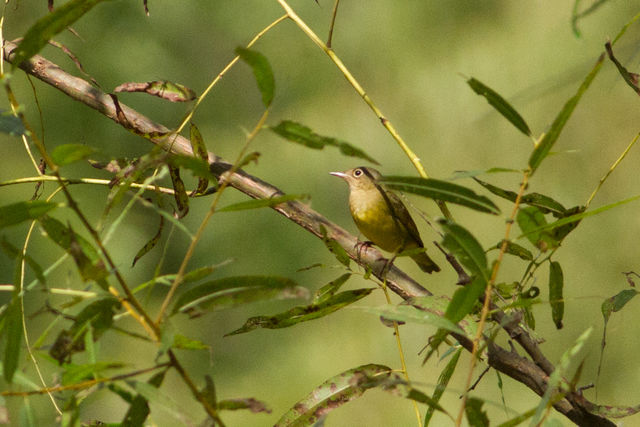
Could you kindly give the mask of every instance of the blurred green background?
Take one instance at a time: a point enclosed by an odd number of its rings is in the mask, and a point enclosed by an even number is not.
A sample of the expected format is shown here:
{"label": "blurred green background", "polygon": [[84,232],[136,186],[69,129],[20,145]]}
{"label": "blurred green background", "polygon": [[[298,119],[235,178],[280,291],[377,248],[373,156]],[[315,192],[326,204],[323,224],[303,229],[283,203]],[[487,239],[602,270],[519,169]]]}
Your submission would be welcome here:
{"label": "blurred green background", "polygon": [[[430,176],[446,179],[459,170],[525,167],[533,145],[466,85],[465,77],[475,77],[505,96],[523,115],[536,135],[544,132],[566,100],[571,97],[610,39],[640,10],[640,1],[609,2],[579,23],[583,36],[575,37],[570,26],[572,2],[454,1],[425,2],[341,1],[333,42],[334,50],[421,159]],[[172,327],[211,346],[211,352],[178,352],[194,378],[214,377],[219,398],[253,397],[266,402],[273,411],[269,416],[241,411],[222,414],[228,426],[272,425],[289,408],[327,378],[366,362],[400,367],[393,332],[372,315],[350,307],[328,317],[282,330],[260,330],[223,339],[250,316],[278,313],[296,302],[261,303],[190,320],[177,316],[170,319]],[[284,12],[276,1],[237,0],[193,1],[150,0],[151,16],[145,17],[141,1],[119,1],[102,3],[73,26],[82,40],[67,32],[55,37],[77,55],[86,69],[107,91],[126,81],[172,80],[201,92],[233,57],[234,51]],[[268,57],[276,76],[276,97],[268,123],[288,119],[303,123],[318,133],[350,141],[381,162],[382,173],[415,175],[410,163],[373,114],[331,62],[292,22],[281,23],[254,46]],[[638,269],[638,202],[586,219],[553,258],[563,265],[565,281],[565,329],[555,331],[547,303],[535,307],[538,334],[547,340],[541,347],[554,363],[586,327],[596,326],[587,348],[581,384],[595,382],[602,330],[601,301],[628,286],[622,272]],[[637,96],[625,83],[608,60],[566,127],[554,150],[530,183],[529,190],[547,194],[569,207],[584,203],[602,177],[638,131]],[[234,259],[214,277],[250,274],[289,276],[312,291],[343,273],[323,243],[271,210],[216,214],[189,267],[193,268]],[[261,153],[259,163],[246,169],[289,193],[310,193],[313,208],[355,233],[347,207],[347,187],[327,172],[350,168],[363,162],[341,155],[331,147],[317,152],[288,142],[264,130],[250,148]],[[103,157],[134,157],[149,151],[150,144],[48,86],[35,81],[48,149],[64,143],[83,143],[99,149]],[[215,88],[194,116],[210,150],[232,161],[263,110],[251,70],[239,63]],[[603,404],[632,405],[640,402],[637,329],[636,300],[612,317],[597,398]],[[156,231],[158,218],[151,210],[136,206],[107,246],[131,284],[147,281],[162,256],[160,247],[130,268],[134,254]],[[376,390],[330,414],[326,425],[401,426],[416,424],[411,402]],[[503,376],[507,414],[501,406],[496,374],[490,371],[473,393],[494,403],[485,406],[494,422],[537,406],[535,393]],[[423,367],[418,353],[434,329],[408,324],[401,329],[411,379],[429,395],[444,364],[435,358]],[[635,148],[606,183],[593,202],[593,208],[639,194],[637,168],[640,156]],[[116,334],[107,334],[101,342],[101,360],[128,360],[140,368],[153,364],[156,348]],[[169,127],[177,125],[189,107],[137,94],[121,94],[118,99]],[[6,39],[19,37],[48,10],[44,1],[24,0],[7,5],[4,32]],[[491,217],[452,206],[453,215],[487,247],[503,238],[505,217]],[[19,140],[2,135],[0,181],[36,175]],[[127,404],[105,389],[92,394],[83,404],[82,420],[120,421]],[[333,1],[291,0],[291,5],[322,38],[326,39]],[[397,261],[433,292],[452,295],[456,276],[450,270],[428,277],[405,259]],[[91,217],[97,221],[108,193],[106,187],[76,187],[71,190]],[[617,57],[632,71],[637,70],[640,24],[634,24],[616,47]],[[199,421],[204,415],[178,377],[170,375],[162,388]],[[38,115],[30,85],[20,71],[10,81],[31,122],[38,130]],[[442,406],[456,413],[470,358],[465,353]],[[189,243],[183,234],[172,233],[163,274],[176,271]],[[37,234],[31,244],[31,255],[46,267],[62,254],[59,249]],[[52,277],[49,286],[82,288],[72,263],[67,261]],[[194,199],[184,224],[195,231],[210,203],[208,198]],[[0,190],[2,205],[31,197],[33,186],[9,186]],[[62,169],[65,176],[109,178],[106,174],[83,164]],[[525,264],[508,259],[498,281],[519,281]],[[29,399],[43,424],[55,414],[47,397]],[[517,174],[493,174],[485,179],[515,191],[521,176]],[[42,54],[76,75],[74,65],[57,49],[47,46]],[[29,319],[30,334],[34,340],[54,317],[46,315]],[[12,283],[13,263],[0,255],[0,283]],[[163,427],[177,422],[160,408],[152,407],[152,420]],[[27,296],[27,315],[37,311],[47,297],[36,292]],[[410,198],[417,207],[436,219],[440,213],[430,200]],[[385,303],[382,292],[375,292],[357,305],[374,307]],[[21,245],[26,227],[4,231],[8,240]],[[547,268],[539,270],[536,283],[546,300]],[[418,220],[425,242],[439,239],[436,233]],[[222,198],[225,204],[247,199],[231,190]],[[49,384],[57,367],[41,360]],[[347,285],[352,288],[372,285],[355,277]],[[433,425],[450,425],[448,418],[437,414]],[[296,271],[315,262],[326,266],[303,272]],[[431,246],[430,253],[444,267],[444,258]],[[163,295],[159,288],[149,304],[157,304]],[[14,410],[23,402],[15,398],[7,403]],[[510,213],[510,204],[500,203],[504,213]],[[482,191],[470,181],[457,181]],[[48,298],[55,305],[67,299]],[[570,424],[564,417],[554,415],[563,424]]]}

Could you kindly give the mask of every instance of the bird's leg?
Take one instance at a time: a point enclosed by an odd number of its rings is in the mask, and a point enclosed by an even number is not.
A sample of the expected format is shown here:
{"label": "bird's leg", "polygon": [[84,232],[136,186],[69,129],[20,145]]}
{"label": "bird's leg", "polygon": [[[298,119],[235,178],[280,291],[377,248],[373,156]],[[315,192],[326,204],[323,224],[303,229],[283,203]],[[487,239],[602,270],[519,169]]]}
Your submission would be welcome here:
{"label": "bird's leg", "polygon": [[365,254],[367,249],[371,247],[374,243],[371,241],[357,241],[354,247],[357,253],[358,259],[359,260],[361,260],[361,255],[363,248],[365,252]]}

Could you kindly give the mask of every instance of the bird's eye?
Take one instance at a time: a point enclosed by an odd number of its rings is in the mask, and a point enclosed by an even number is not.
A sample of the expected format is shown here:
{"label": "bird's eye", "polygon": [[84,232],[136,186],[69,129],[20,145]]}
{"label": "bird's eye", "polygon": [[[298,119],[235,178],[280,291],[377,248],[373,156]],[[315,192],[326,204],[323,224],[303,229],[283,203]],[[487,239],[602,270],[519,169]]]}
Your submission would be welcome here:
{"label": "bird's eye", "polygon": [[360,169],[356,169],[354,172],[354,176],[356,177],[360,177],[358,176],[362,175],[363,171]]}

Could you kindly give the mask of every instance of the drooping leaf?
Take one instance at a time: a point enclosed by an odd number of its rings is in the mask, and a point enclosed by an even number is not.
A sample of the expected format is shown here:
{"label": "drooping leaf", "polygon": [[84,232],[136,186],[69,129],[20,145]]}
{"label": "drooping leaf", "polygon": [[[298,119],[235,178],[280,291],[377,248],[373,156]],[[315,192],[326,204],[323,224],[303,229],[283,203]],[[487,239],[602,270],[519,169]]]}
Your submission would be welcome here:
{"label": "drooping leaf", "polygon": [[12,136],[20,136],[26,133],[26,130],[20,118],[16,117],[11,111],[5,110],[0,108],[0,132],[8,134]]}
{"label": "drooping leaf", "polygon": [[188,155],[173,155],[167,158],[167,163],[173,166],[189,170],[195,177],[202,178],[207,180],[215,184],[218,184],[216,178],[210,170],[210,166],[208,160]]}
{"label": "drooping leaf", "polygon": [[162,235],[162,231],[164,226],[164,217],[160,216],[160,220],[156,234],[148,241],[145,244],[135,255],[132,264],[132,268],[136,264],[138,260],[148,253],[156,246],[160,239]]}
{"label": "drooping leaf", "polygon": [[491,200],[484,196],[478,195],[470,189],[466,187],[446,181],[428,178],[416,177],[390,176],[385,176],[380,180],[388,189],[411,193],[441,201],[457,204],[482,212],[494,214],[499,214],[500,210]]}
{"label": "drooping leaf", "polygon": [[171,102],[185,102],[193,100],[197,97],[193,90],[181,84],[163,80],[161,81],[154,81],[142,83],[136,82],[129,82],[121,84],[114,89],[114,92],[141,92],[167,100]]}
{"label": "drooping leaf", "polygon": [[486,98],[487,102],[491,105],[502,115],[519,130],[527,136],[531,136],[531,130],[523,118],[504,98],[495,91],[474,78],[471,78],[466,81],[475,93]]}
{"label": "drooping leaf", "polygon": [[269,409],[265,403],[257,400],[253,398],[240,398],[236,399],[230,399],[222,400],[218,402],[218,410],[240,410],[247,409],[254,413],[261,413],[259,412],[272,413],[271,409]]}
{"label": "drooping leaf", "polygon": [[275,91],[275,81],[273,71],[267,58],[262,54],[254,50],[239,47],[234,51],[241,59],[251,67],[262,96],[262,101],[266,108],[269,108],[273,100]]}
{"label": "drooping leaf", "polygon": [[61,205],[58,203],[37,200],[14,203],[2,206],[0,206],[0,229],[6,227],[18,224],[25,221],[38,219],[47,213]]}
{"label": "drooping leaf", "polygon": [[272,207],[293,200],[305,200],[310,198],[310,195],[306,194],[290,194],[286,195],[278,196],[267,199],[259,199],[242,202],[237,203],[220,208],[217,212],[224,212],[245,210],[262,208],[265,207]]}
{"label": "drooping leaf", "polygon": [[[142,427],[150,412],[147,400],[141,394],[137,394],[132,400],[129,408],[121,424],[121,427]],[[149,378],[148,384],[153,387],[158,388],[163,382],[166,371],[166,369],[152,376],[150,380]]]}
{"label": "drooping leaf", "polygon": [[313,298],[313,303],[316,304],[322,303],[334,295],[347,280],[351,277],[351,273],[345,273],[336,279],[330,282],[316,291]]}
{"label": "drooping leaf", "polygon": [[562,268],[558,262],[550,262],[549,279],[549,297],[552,313],[552,319],[557,329],[561,329],[563,326],[564,305],[563,294],[563,286],[564,284]]}
{"label": "drooping leaf", "polygon": [[189,208],[189,198],[186,192],[185,186],[180,176],[180,169],[174,166],[169,165],[169,170],[171,178],[174,191],[174,198],[176,202],[178,210],[177,215],[178,218],[182,218],[188,214]]}
{"label": "drooping leaf", "polygon": [[632,73],[627,70],[614,56],[612,46],[610,41],[605,44],[606,51],[609,58],[615,65],[624,80],[636,93],[640,95],[640,88],[638,84],[639,75],[636,73]]}
{"label": "drooping leaf", "polygon": [[589,87],[591,83],[599,71],[603,63],[604,55],[601,55],[593,68],[584,80],[573,97],[568,100],[554,120],[550,128],[537,143],[529,159],[530,175],[534,173],[548,154],[560,135],[564,127],[584,93]]}
{"label": "drooping leaf", "polygon": [[81,17],[102,0],[72,0],[59,7],[36,22],[26,33],[16,50],[12,61],[14,70],[24,61],[29,59],[40,51],[54,36],[68,27]]}
{"label": "drooping leaf", "polygon": [[62,166],[82,160],[86,158],[95,152],[94,148],[81,144],[64,144],[53,148],[55,149],[51,152],[51,156],[55,164]]}
{"label": "drooping leaf", "polygon": [[[459,348],[453,355],[445,367],[440,374],[437,385],[431,398],[436,404],[440,400],[454,372],[463,348]],[[435,408],[430,405],[425,415],[424,426],[428,427],[429,423],[435,412]]]}
{"label": "drooping leaf", "polygon": [[289,141],[297,143],[313,149],[322,149],[326,146],[334,146],[339,148],[342,154],[352,157],[361,158],[378,165],[379,163],[360,149],[344,141],[334,138],[322,136],[315,133],[308,127],[294,121],[286,120],[281,122],[276,126],[271,126],[270,130]]}
{"label": "drooping leaf", "polygon": [[[195,124],[192,121],[190,124],[190,140],[192,149],[195,155],[202,160],[208,163],[208,152],[203,138],[199,130]],[[203,177],[199,177],[197,186],[195,190],[194,189],[194,194],[203,194],[206,190],[208,186],[209,180]]]}
{"label": "drooping leaf", "polygon": [[18,287],[16,286],[13,293],[13,296],[4,315],[4,321],[5,325],[4,329],[5,333],[4,343],[3,372],[4,378],[7,383],[12,383],[14,375],[18,367],[20,356],[23,333],[23,327],[22,316],[23,318],[22,304],[18,295]]}
{"label": "drooping leaf", "polygon": [[113,362],[96,362],[98,363],[83,364],[79,365],[73,364],[66,364],[62,377],[62,385],[69,385],[81,382],[92,378],[94,374],[113,369],[119,369],[124,367],[125,363]]}
{"label": "drooping leaf", "polygon": [[345,249],[334,239],[328,237],[326,228],[321,224],[320,229],[323,236],[323,241],[331,253],[333,253],[337,260],[343,265],[349,269],[351,259]]}
{"label": "drooping leaf", "polygon": [[472,274],[483,278],[485,283],[488,281],[489,275],[487,268],[487,261],[485,253],[482,247],[472,234],[462,226],[451,221],[442,219],[439,223],[445,233],[443,241],[443,245],[453,253],[458,259]]}
{"label": "drooping leaf", "polygon": [[323,317],[359,300],[370,294],[375,288],[361,288],[363,289],[350,290],[339,293],[332,296],[319,303],[315,303],[307,306],[301,306],[295,307],[285,312],[271,316],[259,316],[249,318],[242,327],[224,335],[227,336],[249,332],[257,328],[278,329],[292,326],[299,323]]}
{"label": "drooping leaf", "polygon": [[292,280],[284,277],[266,276],[236,276],[210,281],[190,289],[180,296],[174,306],[174,313],[179,312],[188,313],[192,316],[200,314],[196,313],[196,307],[202,310],[215,311],[261,300],[299,298],[308,298],[308,290],[300,286]]}

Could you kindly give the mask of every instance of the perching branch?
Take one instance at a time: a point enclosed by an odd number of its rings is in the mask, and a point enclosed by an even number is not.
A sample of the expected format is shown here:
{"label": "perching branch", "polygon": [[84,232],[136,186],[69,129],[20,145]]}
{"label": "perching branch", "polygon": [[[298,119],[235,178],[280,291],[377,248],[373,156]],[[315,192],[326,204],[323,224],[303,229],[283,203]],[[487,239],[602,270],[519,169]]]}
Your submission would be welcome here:
{"label": "perching branch", "polygon": [[[82,79],[68,74],[55,64],[38,55],[19,65],[21,69],[99,112],[130,131],[173,153],[193,155],[189,140],[179,135],[170,135],[170,130],[121,103],[116,107],[113,98]],[[432,295],[429,291],[401,270],[394,266],[388,267],[386,259],[374,248],[358,253],[356,248],[357,238],[309,207],[297,201],[291,201],[272,207],[279,213],[321,239],[325,229],[327,237],[334,240],[359,264],[370,269],[375,276],[382,280],[384,271],[387,287],[404,299],[419,296]],[[497,370],[522,383],[539,395],[544,395],[550,374],[555,369],[541,351],[536,341],[515,322],[509,322],[506,314],[496,310],[491,317],[508,333],[510,338],[519,343],[531,359],[526,358],[511,350],[507,350],[492,342],[487,343],[488,364]],[[554,404],[555,409],[579,425],[615,426],[611,421],[588,412],[587,408],[596,406],[579,395],[573,392]],[[253,198],[266,199],[284,194],[280,189],[239,169],[233,174],[224,176],[229,185]],[[233,167],[230,163],[210,152],[209,161],[212,172],[219,178]],[[3,53],[5,60],[12,62],[12,53],[16,47],[15,43],[6,42]],[[473,344],[469,337],[454,335],[468,351],[473,351]]]}

